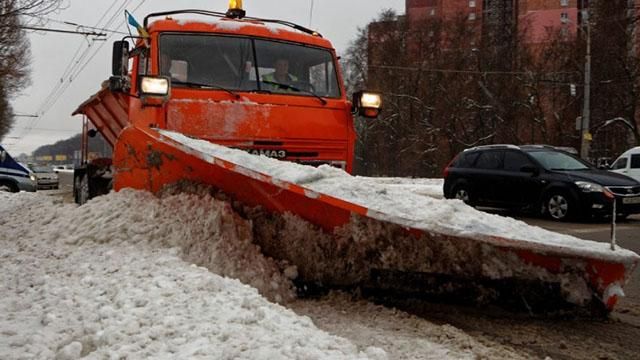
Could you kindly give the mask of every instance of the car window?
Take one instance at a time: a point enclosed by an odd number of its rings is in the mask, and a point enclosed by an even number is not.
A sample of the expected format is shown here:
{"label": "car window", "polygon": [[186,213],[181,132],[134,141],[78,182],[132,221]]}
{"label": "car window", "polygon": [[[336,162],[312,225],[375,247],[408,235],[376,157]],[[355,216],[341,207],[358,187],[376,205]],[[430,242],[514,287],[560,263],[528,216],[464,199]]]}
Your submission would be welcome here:
{"label": "car window", "polygon": [[591,167],[582,161],[566,153],[554,151],[532,151],[528,153],[539,162],[545,169],[549,170],[564,171],[587,170],[591,168]]}
{"label": "car window", "polygon": [[465,152],[461,154],[459,158],[456,162],[455,166],[459,168],[470,168],[478,157],[480,153],[478,152]]}
{"label": "car window", "polygon": [[50,167],[42,166],[33,166],[32,169],[33,172],[38,173],[48,173],[52,172],[52,169]]}
{"label": "car window", "polygon": [[621,158],[619,158],[610,168],[615,170],[618,169],[625,169],[627,166],[628,159],[625,157]]}
{"label": "car window", "polygon": [[640,168],[640,154],[636,154],[631,156],[631,161],[630,168],[636,169]]}
{"label": "car window", "polygon": [[519,171],[525,166],[534,166],[527,156],[519,152],[513,151],[506,151],[504,158],[504,169],[508,171]]}
{"label": "car window", "polygon": [[502,151],[486,151],[481,153],[476,163],[476,168],[483,169],[500,169],[502,165]]}

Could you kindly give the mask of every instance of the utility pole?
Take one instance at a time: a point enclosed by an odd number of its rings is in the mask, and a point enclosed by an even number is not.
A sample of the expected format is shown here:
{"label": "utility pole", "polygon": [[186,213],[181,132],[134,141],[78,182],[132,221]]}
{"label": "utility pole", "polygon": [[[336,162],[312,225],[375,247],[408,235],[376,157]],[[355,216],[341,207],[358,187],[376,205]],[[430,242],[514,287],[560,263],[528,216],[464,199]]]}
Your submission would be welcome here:
{"label": "utility pole", "polygon": [[586,32],[586,50],[585,63],[584,86],[584,98],[581,128],[581,149],[580,154],[583,159],[588,159],[589,155],[592,136],[590,132],[590,99],[591,77],[591,28],[590,24],[589,11],[583,7],[583,21]]}

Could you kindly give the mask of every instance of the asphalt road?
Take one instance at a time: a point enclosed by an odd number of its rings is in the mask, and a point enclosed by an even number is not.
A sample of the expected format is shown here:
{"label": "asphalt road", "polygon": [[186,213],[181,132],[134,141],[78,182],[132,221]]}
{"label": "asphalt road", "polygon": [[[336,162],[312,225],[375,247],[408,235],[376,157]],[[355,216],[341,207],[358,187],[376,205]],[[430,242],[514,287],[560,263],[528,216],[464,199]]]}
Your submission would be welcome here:
{"label": "asphalt road", "polygon": [[[640,270],[637,269],[624,289],[626,296],[620,300],[615,309],[607,318],[588,318],[572,316],[560,317],[531,316],[527,314],[516,314],[497,309],[456,306],[444,304],[414,303],[396,304],[402,309],[435,322],[452,325],[481,340],[485,339],[498,342],[539,359],[551,358],[555,360],[560,359],[640,359],[640,290]],[[525,217],[517,216],[517,218],[535,226],[585,239],[610,243],[611,225],[605,222],[570,223],[560,223],[534,217]],[[617,244],[640,254],[640,216],[635,215],[618,224],[616,234]]]}

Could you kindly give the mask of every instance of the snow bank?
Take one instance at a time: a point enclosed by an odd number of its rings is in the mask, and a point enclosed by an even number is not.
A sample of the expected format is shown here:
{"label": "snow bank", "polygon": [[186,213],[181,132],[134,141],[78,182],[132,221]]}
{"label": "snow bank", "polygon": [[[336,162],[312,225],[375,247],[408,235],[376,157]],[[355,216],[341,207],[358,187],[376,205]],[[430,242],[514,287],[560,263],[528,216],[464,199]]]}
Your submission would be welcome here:
{"label": "snow bank", "polygon": [[509,246],[546,251],[559,251],[567,255],[584,256],[616,261],[627,261],[638,258],[637,254],[624,249],[611,251],[608,244],[580,239],[571,236],[556,233],[510,218],[478,211],[457,200],[444,200],[422,195],[415,192],[415,188],[403,186],[390,186],[384,182],[369,181],[365,178],[354,177],[341,170],[328,166],[315,168],[252,155],[240,150],[231,149],[202,140],[192,139],[178,133],[162,130],[161,134],[186,147],[197,151],[197,155],[207,161],[218,158],[231,162],[243,168],[267,175],[279,180],[297,184],[314,192],[329,195],[368,208],[370,217],[399,225],[452,236],[472,236],[478,240],[497,245],[505,245],[503,240],[511,240]]}
{"label": "snow bank", "polygon": [[[261,297],[256,289],[218,274],[241,277],[273,298],[290,296],[290,282],[278,275],[281,269],[291,277],[297,276],[297,269],[276,264],[262,256],[250,240],[248,221],[230,210],[230,204],[215,199],[201,186],[183,186],[168,189],[159,199],[144,192],[126,190],[98,198],[81,207],[62,203],[58,198],[37,193],[0,194],[0,301],[0,359],[150,358],[159,359],[411,359],[517,359],[523,357],[510,348],[477,340],[448,325],[437,325],[401,312],[353,299],[349,295],[334,294],[322,300],[298,300],[287,303],[298,315]],[[298,234],[301,240],[316,236],[312,225],[290,216],[279,220],[286,224],[282,234]],[[247,215],[256,219],[255,229],[260,237],[266,215],[258,211]],[[185,257],[206,265],[210,270],[185,262]],[[176,190],[192,192],[175,195]]]}
{"label": "snow bank", "polygon": [[[200,253],[205,246],[209,251],[209,265],[220,271],[257,279],[265,292],[274,294],[277,287],[283,297],[287,281],[278,278],[278,268],[246,243],[244,226],[223,203],[193,195],[168,196],[161,200],[143,192],[125,191],[96,199],[81,207],[66,205],[44,195],[23,193],[13,195],[0,193],[0,294],[0,358],[74,359],[84,357],[92,359],[113,358],[344,359],[387,359],[385,352],[378,348],[359,348],[348,341],[317,329],[310,320],[264,299],[255,289],[183,261],[179,256]],[[182,242],[193,245],[193,252],[183,247]]]}

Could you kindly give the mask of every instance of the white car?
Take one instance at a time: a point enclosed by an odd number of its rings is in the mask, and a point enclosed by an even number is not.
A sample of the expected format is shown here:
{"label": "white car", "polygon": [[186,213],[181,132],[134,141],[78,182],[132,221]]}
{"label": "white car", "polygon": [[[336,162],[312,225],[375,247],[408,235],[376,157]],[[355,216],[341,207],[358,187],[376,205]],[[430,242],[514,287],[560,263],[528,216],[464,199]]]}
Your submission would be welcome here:
{"label": "white car", "polygon": [[53,171],[56,173],[67,172],[73,172],[74,170],[74,166],[72,165],[58,165],[53,167]]}
{"label": "white car", "polygon": [[640,183],[640,147],[636,147],[628,150],[624,153],[615,161],[611,167],[611,171],[619,173],[631,177]]}

